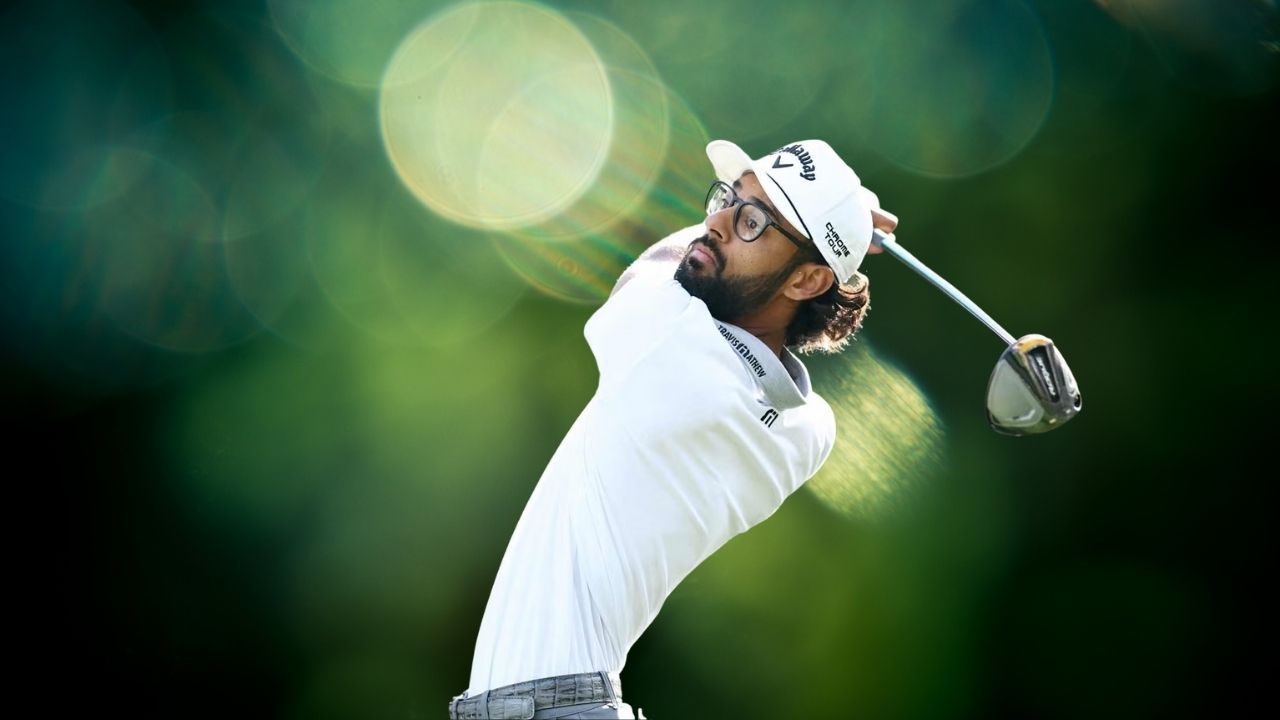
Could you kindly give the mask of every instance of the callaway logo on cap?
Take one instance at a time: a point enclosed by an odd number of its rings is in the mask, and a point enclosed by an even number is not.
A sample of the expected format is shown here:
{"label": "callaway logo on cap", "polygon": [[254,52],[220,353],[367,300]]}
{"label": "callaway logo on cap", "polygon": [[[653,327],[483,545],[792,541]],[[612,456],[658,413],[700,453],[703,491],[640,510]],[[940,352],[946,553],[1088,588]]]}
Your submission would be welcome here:
{"label": "callaway logo on cap", "polygon": [[738,146],[726,140],[715,140],[708,144],[706,151],[719,180],[732,184],[747,172],[753,172],[773,205],[795,227],[813,241],[841,283],[847,282],[861,262],[871,242],[872,232],[871,209],[879,206],[877,197],[861,185],[859,178],[825,141],[807,140],[792,143],[754,161]]}

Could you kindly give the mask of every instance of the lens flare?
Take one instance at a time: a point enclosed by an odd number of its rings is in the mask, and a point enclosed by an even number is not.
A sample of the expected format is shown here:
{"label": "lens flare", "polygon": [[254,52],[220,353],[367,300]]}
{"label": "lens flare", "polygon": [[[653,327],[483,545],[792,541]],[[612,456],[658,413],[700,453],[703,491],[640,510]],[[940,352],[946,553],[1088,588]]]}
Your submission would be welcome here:
{"label": "lens flare", "polygon": [[327,135],[323,126],[298,127],[306,121],[289,126],[288,132],[276,132],[254,126],[245,128],[233,151],[233,167],[229,182],[221,230],[223,240],[235,240],[260,231],[280,221],[308,201],[324,165]]}
{"label": "lens flare", "polygon": [[454,222],[485,229],[509,229],[541,223],[572,205],[593,184],[609,153],[613,124],[613,101],[606,71],[588,39],[562,16],[540,6],[515,2],[467,3],[445,11],[411,32],[394,54],[384,74],[380,94],[381,128],[386,151],[401,180],[424,205]]}
{"label": "lens flare", "polygon": [[89,246],[102,254],[96,260],[101,273],[98,293],[104,310],[123,331],[140,340],[168,350],[193,353],[210,352],[243,341],[261,329],[240,304],[228,278],[216,234],[218,219],[214,198],[192,176],[176,165],[141,152],[124,150],[117,163],[136,163],[139,180],[120,199],[87,213],[82,220]]}
{"label": "lens flare", "polygon": [[[121,215],[108,202],[80,213],[40,212],[5,219],[5,241],[0,244],[0,285],[6,293],[6,311],[0,324],[4,329],[0,341],[10,359],[19,361],[65,390],[90,397],[153,386],[192,366],[192,356],[162,351],[123,332],[114,318],[108,314],[103,295],[110,267],[108,261],[114,249],[89,222]],[[118,150],[108,153],[108,163],[135,177],[144,177],[153,159]]]}
{"label": "lens flare", "polygon": [[1048,44],[1038,19],[1020,0],[996,0],[980,3],[969,0],[909,0],[866,8],[860,18],[876,31],[865,34],[865,41],[849,46],[849,65],[836,71],[829,99],[817,111],[827,124],[853,129],[862,135],[866,146],[901,168],[924,176],[953,178],[976,174],[1007,162],[1026,147],[1039,130],[1047,115],[1053,98],[1054,70]]}
{"label": "lens flare", "polygon": [[[215,9],[204,15],[184,19],[168,30],[176,40],[172,62],[179,77],[199,79],[186,85],[185,109],[140,133],[132,142],[183,167],[210,193],[219,209],[220,239],[234,240],[262,230],[286,217],[306,202],[324,163],[332,134],[329,122],[310,91],[305,73],[268,26],[252,15]],[[227,60],[226,47],[236,47],[235,62]]]}
{"label": "lens flare", "polygon": [[[547,242],[518,235],[499,236],[495,238],[496,247],[510,266],[533,287],[544,293],[560,299],[596,305],[607,298],[618,277],[644,249],[678,229],[700,222],[704,216],[701,203],[713,173],[705,154],[708,135],[693,111],[677,97],[671,95],[669,109],[669,143],[663,168],[639,204],[605,231],[588,233],[569,241]],[[624,174],[628,169],[624,166],[616,169]]]}
{"label": "lens flare", "polygon": [[335,158],[323,177],[318,191],[327,201],[312,204],[307,214],[306,233],[313,274],[330,305],[349,321],[384,342],[403,345],[447,345],[477,335],[507,312],[526,288],[501,261],[485,233],[455,225],[425,211],[386,177],[369,176],[366,181],[351,183],[367,169],[367,159],[354,152],[349,158]]}
{"label": "lens flare", "polygon": [[232,287],[245,308],[249,310],[260,324],[280,338],[311,350],[322,352],[330,351],[339,338],[329,321],[341,319],[331,313],[320,288],[314,279],[308,253],[306,214],[299,213],[287,220],[240,239],[222,244],[225,265]]}
{"label": "lens flare", "polygon": [[877,518],[905,505],[920,487],[942,466],[944,433],[940,420],[919,388],[902,372],[876,354],[865,340],[859,340],[837,356],[810,359],[807,363],[815,374],[814,386],[831,407],[836,417],[837,437],[833,452],[817,475],[805,484],[821,501],[847,517]]}
{"label": "lens flare", "polygon": [[1247,95],[1265,92],[1280,83],[1280,11],[1275,2],[1223,2],[1219,0],[1094,0],[1098,5],[1121,24],[1139,30],[1171,75],[1195,87],[1223,94]]}
{"label": "lens flare", "polygon": [[385,181],[350,184],[342,177],[341,166],[335,165],[330,167],[321,180],[320,193],[326,198],[325,202],[312,204],[307,211],[306,230],[308,252],[313,274],[330,306],[355,326],[384,341],[395,342],[406,334],[405,320],[390,301],[380,281],[375,234],[390,189]]}
{"label": "lens flare", "polygon": [[177,355],[194,355],[221,349],[250,338],[261,328],[239,303],[229,283],[216,237],[217,215],[214,199],[190,173],[170,162],[134,148],[118,147],[108,153],[107,166],[133,182],[113,200],[73,214],[61,214],[50,224],[38,223],[29,237],[14,238],[14,260],[25,276],[10,289],[22,298],[16,314],[25,328],[23,354],[53,376],[68,374],[72,384],[104,389],[145,384],[167,377],[185,364]]}
{"label": "lens flare", "polygon": [[613,100],[613,132],[608,155],[599,175],[573,204],[542,223],[514,230],[513,234],[533,240],[564,240],[601,232],[622,219],[642,200],[660,171],[666,156],[670,132],[668,92],[645,52],[628,36],[615,26],[597,17],[579,13],[566,15],[589,40],[600,57],[608,78]]}
{"label": "lens flare", "polygon": [[114,199],[133,179],[117,175],[115,185],[98,181],[111,158],[113,146],[126,140],[131,133],[169,112],[172,102],[169,58],[145,20],[121,3],[74,3],[53,1],[20,3],[0,14],[0,65],[7,69],[0,81],[5,157],[0,166],[0,197],[41,209],[76,211]]}
{"label": "lens flare", "polygon": [[636,255],[624,248],[621,242],[597,236],[556,243],[549,243],[499,236],[494,238],[494,246],[503,259],[523,280],[538,291],[561,300],[591,304],[597,304],[606,299],[617,279]]}
{"label": "lens flare", "polygon": [[267,0],[270,18],[276,30],[291,50],[314,71],[341,83],[371,89],[378,85],[385,66],[403,37],[405,28],[414,26],[429,13],[444,3],[438,0],[279,0]]}
{"label": "lens flare", "polygon": [[[682,13],[655,12],[647,3],[618,3],[614,9],[621,23],[651,52],[674,91],[693,103],[714,135],[742,142],[771,135],[809,111],[833,68],[829,57],[815,48],[852,44],[853,34],[842,37],[825,9],[821,15],[800,11],[783,2],[752,6],[748,12],[736,0],[710,0],[697,4],[700,18],[716,18],[715,23],[693,21]],[[734,22],[750,27],[749,34],[737,35]]]}
{"label": "lens flare", "polygon": [[708,188],[715,175],[706,154],[706,146],[710,139],[707,129],[693,109],[682,100],[673,96],[671,108],[671,144],[663,170],[646,201],[635,214],[635,223],[641,227],[646,246],[679,228],[702,222],[705,218],[704,200]]}
{"label": "lens flare", "polygon": [[406,319],[420,345],[439,347],[454,346],[481,335],[508,313],[525,292],[527,286],[502,262],[489,238],[479,233],[463,233],[413,204],[402,202],[392,205],[393,211],[385,213],[378,229],[380,276],[394,305]]}
{"label": "lens flare", "polygon": [[1137,135],[1146,132],[1161,111],[1158,103],[1139,99],[1152,88],[1135,80],[1138,68],[1136,34],[1117,23],[1109,22],[1093,7],[1084,3],[1051,3],[1036,6],[1045,27],[1051,29],[1054,46],[1055,96],[1051,113],[1036,140],[1036,153],[1076,157],[1083,146],[1101,155],[1133,146]]}

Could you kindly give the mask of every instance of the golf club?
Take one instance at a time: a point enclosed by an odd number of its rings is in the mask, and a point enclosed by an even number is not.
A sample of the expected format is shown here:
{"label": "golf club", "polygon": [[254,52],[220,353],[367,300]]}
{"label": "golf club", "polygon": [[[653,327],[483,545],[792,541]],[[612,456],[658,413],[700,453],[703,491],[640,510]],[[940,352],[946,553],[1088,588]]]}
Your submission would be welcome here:
{"label": "golf club", "polygon": [[1018,436],[1042,433],[1060,427],[1081,411],[1082,401],[1077,384],[1063,357],[1051,339],[1042,335],[1030,334],[1016,339],[970,299],[898,244],[892,234],[874,229],[873,242],[898,259],[939,289],[977,318],[1008,345],[998,360],[989,380],[986,405],[988,421],[993,429],[1003,434]]}

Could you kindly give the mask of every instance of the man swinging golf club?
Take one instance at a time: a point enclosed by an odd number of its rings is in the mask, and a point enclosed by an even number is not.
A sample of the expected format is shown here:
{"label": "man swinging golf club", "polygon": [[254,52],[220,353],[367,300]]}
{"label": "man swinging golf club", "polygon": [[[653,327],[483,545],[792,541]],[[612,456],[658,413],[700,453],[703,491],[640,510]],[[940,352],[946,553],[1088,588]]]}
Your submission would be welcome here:
{"label": "man swinging golf club", "polygon": [[705,223],[676,233],[648,249],[619,279],[610,298],[586,323],[585,335],[601,372],[597,390],[550,460],[521,516],[502,561],[479,630],[468,689],[450,702],[451,718],[635,718],[631,706],[622,701],[620,676],[629,649],[651,622],[676,585],[725,542],[771,516],[790,495],[817,472],[832,450],[836,431],[832,410],[812,388],[804,364],[791,352],[838,352],[858,329],[868,308],[868,281],[857,270],[865,254],[881,251],[872,241],[873,228],[890,234],[897,224],[825,141],[808,140],[789,144],[755,161],[730,141],[713,141],[706,149],[717,178],[707,194]]}

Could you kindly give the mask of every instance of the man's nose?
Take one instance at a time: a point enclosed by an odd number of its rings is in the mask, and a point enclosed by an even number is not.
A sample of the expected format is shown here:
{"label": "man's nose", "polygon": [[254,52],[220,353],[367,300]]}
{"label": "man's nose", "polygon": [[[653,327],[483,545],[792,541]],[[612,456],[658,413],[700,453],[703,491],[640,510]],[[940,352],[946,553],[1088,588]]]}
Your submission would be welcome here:
{"label": "man's nose", "polygon": [[715,212],[708,216],[704,224],[707,229],[708,235],[721,243],[727,243],[735,236],[732,229],[735,207],[731,206]]}

